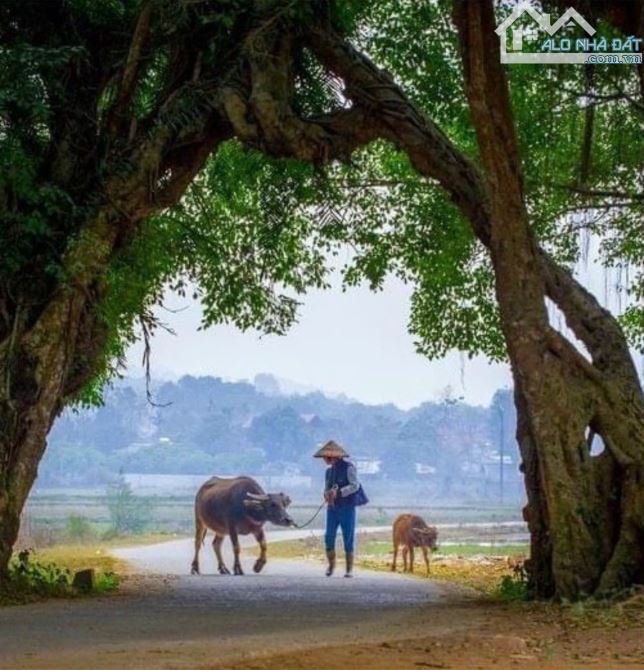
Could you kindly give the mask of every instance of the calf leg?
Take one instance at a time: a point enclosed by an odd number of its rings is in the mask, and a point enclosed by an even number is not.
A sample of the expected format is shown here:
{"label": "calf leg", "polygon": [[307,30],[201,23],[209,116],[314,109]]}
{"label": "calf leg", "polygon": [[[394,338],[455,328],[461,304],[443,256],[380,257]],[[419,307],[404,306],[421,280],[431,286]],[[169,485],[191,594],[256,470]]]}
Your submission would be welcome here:
{"label": "calf leg", "polygon": [[398,545],[395,541],[394,544],[393,560],[391,570],[395,572],[396,570],[397,565]]}
{"label": "calf leg", "polygon": [[207,528],[198,517],[195,520],[195,551],[193,560],[191,566],[191,574],[199,574],[199,553],[201,546],[203,543],[207,532]]}
{"label": "calf leg", "polygon": [[234,562],[233,571],[234,575],[244,575],[241,565],[240,560],[240,547],[238,535],[236,529],[231,528],[229,532],[230,538],[233,545],[234,558]]}
{"label": "calf leg", "polygon": [[430,564],[428,552],[428,548],[426,546],[422,546],[422,549],[426,566],[426,571],[428,576],[430,573]]}
{"label": "calf leg", "polygon": [[220,574],[231,574],[224,563],[221,551],[221,547],[224,540],[224,535],[216,534],[213,542],[213,546],[214,550],[217,560],[218,566],[218,570]]}
{"label": "calf leg", "polygon": [[407,573],[408,567],[408,559],[409,547],[408,545],[404,545],[402,550],[403,566],[403,571]]}
{"label": "calf leg", "polygon": [[261,528],[255,532],[254,535],[260,547],[260,555],[253,567],[254,573],[259,573],[262,569],[266,563],[266,554],[267,546],[264,532]]}

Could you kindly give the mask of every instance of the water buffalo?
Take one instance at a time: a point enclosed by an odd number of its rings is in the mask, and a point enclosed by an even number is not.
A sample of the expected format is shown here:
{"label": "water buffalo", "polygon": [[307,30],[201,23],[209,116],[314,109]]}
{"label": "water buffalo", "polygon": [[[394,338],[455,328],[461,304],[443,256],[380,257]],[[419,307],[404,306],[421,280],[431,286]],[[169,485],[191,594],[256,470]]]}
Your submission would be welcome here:
{"label": "water buffalo", "polygon": [[437,544],[437,529],[427,524],[421,517],[410,514],[402,514],[395,521],[393,525],[393,534],[394,556],[391,570],[396,571],[397,554],[399,545],[404,545],[402,550],[404,571],[408,571],[407,562],[407,556],[409,553],[409,572],[413,572],[414,556],[414,547],[422,548],[428,575],[430,571],[430,566],[428,554],[428,548],[435,551]]}
{"label": "water buffalo", "polygon": [[219,573],[230,574],[222,559],[221,548],[225,535],[230,535],[234,551],[234,575],[243,575],[239,558],[240,550],[238,535],[253,534],[260,545],[260,555],[253,568],[256,573],[260,572],[266,562],[266,542],[263,526],[266,521],[282,526],[294,525],[294,521],[286,510],[291,501],[284,493],[265,493],[258,483],[249,477],[242,476],[234,478],[213,477],[200,487],[195,500],[195,553],[191,568],[191,574],[199,574],[198,554],[209,528],[215,532],[213,546],[217,559]]}

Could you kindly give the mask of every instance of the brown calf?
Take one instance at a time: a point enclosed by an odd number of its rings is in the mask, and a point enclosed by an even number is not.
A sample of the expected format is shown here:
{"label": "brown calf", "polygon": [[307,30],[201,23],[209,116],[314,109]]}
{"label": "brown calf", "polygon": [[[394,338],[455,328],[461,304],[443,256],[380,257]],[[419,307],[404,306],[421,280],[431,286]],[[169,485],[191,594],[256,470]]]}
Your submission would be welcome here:
{"label": "brown calf", "polygon": [[[393,536],[394,556],[391,570],[395,571],[399,545],[403,545],[402,551],[404,571],[413,573],[414,555],[414,548],[418,546],[422,549],[428,575],[430,571],[430,565],[428,553],[428,549],[435,550],[437,545],[437,529],[433,526],[429,526],[421,517],[410,514],[402,514],[395,521],[393,525]],[[409,571],[407,559],[409,554]]]}

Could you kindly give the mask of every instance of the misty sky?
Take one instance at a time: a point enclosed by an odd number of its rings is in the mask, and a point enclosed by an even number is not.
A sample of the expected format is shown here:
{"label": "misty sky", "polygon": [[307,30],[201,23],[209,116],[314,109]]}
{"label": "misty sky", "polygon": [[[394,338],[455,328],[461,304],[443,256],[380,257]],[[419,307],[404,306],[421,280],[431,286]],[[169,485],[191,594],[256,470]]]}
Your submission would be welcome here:
{"label": "misty sky", "polygon": [[[375,294],[365,287],[351,289],[344,293],[338,286],[326,291],[313,291],[305,298],[298,321],[286,336],[260,336],[256,333],[242,333],[232,326],[221,326],[198,332],[201,315],[199,303],[168,294],[165,304],[170,309],[185,308],[176,314],[163,309],[157,310],[158,317],[176,331],[176,336],[160,331],[153,340],[152,359],[153,378],[175,378],[184,374],[217,376],[231,380],[252,379],[257,373],[267,373],[331,393],[343,393],[352,398],[371,404],[392,402],[404,409],[444,397],[446,387],[451,386],[454,397],[463,396],[467,403],[487,405],[497,388],[512,386],[508,365],[490,364],[483,358],[468,360],[455,352],[438,361],[430,361],[415,353],[412,337],[407,332],[411,287],[393,278],[387,281],[384,291]],[[581,279],[604,304],[617,311],[623,308],[624,294],[615,288],[621,279],[613,272],[607,273],[592,260],[578,269]],[[141,375],[141,346],[137,345],[130,350],[128,357],[129,375]],[[554,327],[561,327],[561,318],[555,314],[552,318]],[[596,249],[590,247],[589,257],[596,256]]]}
{"label": "misty sky", "polygon": [[[415,353],[412,337],[407,332],[411,287],[391,278],[382,292],[375,294],[365,287],[350,289],[344,293],[339,288],[309,293],[301,309],[299,321],[286,336],[260,336],[256,333],[241,333],[233,326],[220,326],[197,332],[201,315],[198,303],[170,294],[165,305],[172,309],[187,307],[178,314],[159,309],[158,316],[176,331],[176,337],[161,331],[154,338],[152,353],[153,376],[212,375],[234,380],[251,379],[257,374],[265,372],[332,393],[342,393],[369,404],[393,402],[403,409],[440,398],[448,385],[452,387],[454,396],[463,396],[469,403],[487,404],[497,388],[511,385],[509,370],[506,365],[490,365],[483,359],[463,362],[457,351],[442,360],[432,362]],[[128,357],[129,373],[134,376],[140,373],[141,346],[134,346]]]}

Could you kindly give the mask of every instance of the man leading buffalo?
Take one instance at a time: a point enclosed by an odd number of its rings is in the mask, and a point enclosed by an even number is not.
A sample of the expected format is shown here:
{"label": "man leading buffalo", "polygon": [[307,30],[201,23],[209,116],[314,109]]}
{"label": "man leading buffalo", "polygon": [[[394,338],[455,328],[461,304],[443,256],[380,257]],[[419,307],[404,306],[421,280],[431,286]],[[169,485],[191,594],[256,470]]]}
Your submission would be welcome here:
{"label": "man leading buffalo", "polygon": [[352,577],[353,568],[356,522],[356,507],[366,504],[368,500],[358,479],[355,465],[347,459],[349,455],[341,445],[332,440],[323,445],[313,456],[317,458],[322,458],[328,467],[325,474],[325,484],[324,497],[327,503],[325,546],[328,563],[326,575],[331,576],[335,570],[336,560],[335,546],[338,527],[341,528],[345,553],[346,567],[345,577]]}

